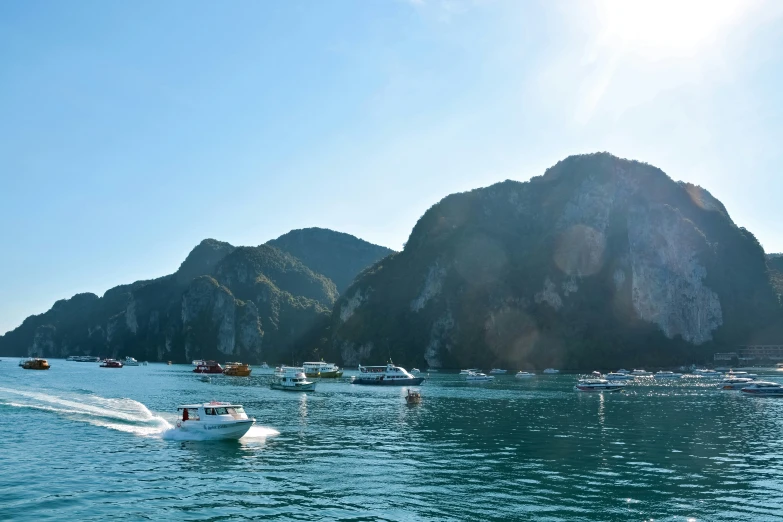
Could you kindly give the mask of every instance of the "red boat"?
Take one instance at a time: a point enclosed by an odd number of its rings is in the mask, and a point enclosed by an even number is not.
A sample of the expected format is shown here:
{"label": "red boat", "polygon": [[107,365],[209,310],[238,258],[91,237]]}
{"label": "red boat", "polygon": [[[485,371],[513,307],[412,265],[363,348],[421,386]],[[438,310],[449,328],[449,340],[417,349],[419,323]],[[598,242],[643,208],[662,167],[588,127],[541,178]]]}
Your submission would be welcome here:
{"label": "red boat", "polygon": [[193,371],[194,373],[209,374],[222,374],[224,370],[217,362],[213,361],[208,361],[199,363]]}
{"label": "red boat", "polygon": [[123,363],[119,361],[111,359],[105,359],[100,366],[100,367],[107,368],[121,368],[123,367]]}

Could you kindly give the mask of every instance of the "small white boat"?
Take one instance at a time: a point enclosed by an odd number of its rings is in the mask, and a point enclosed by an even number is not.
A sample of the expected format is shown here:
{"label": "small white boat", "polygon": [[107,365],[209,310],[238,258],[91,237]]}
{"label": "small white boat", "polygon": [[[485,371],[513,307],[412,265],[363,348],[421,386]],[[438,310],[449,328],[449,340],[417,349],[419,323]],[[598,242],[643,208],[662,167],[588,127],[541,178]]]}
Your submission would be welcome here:
{"label": "small white boat", "polygon": [[695,375],[699,375],[703,377],[722,377],[721,373],[715,370],[705,369],[696,369],[691,372]]}
{"label": "small white boat", "polygon": [[123,361],[123,365],[126,366],[139,366],[139,362],[134,358],[132,357],[126,356],[124,360]]}
{"label": "small white boat", "polygon": [[308,381],[304,372],[304,368],[300,367],[294,367],[282,366],[275,369],[275,375],[273,380],[270,385],[271,389],[286,391],[295,391],[300,392],[315,391],[316,382]]}
{"label": "small white boat", "polygon": [[741,378],[749,378],[754,379],[758,377],[757,374],[753,374],[743,371],[738,371],[728,370],[730,371],[723,376],[726,378],[730,378],[734,377]]}
{"label": "small white boat", "polygon": [[783,385],[778,383],[762,381],[756,381],[749,384],[745,387],[741,388],[742,392],[750,395],[759,396],[770,396],[783,397]]}
{"label": "small white boat", "polygon": [[268,364],[266,362],[262,362],[261,366],[258,368],[264,369],[268,369],[270,368]]}
{"label": "small white boat", "polygon": [[615,373],[626,374],[630,374],[630,372],[626,369],[620,369]]}
{"label": "small white boat", "polygon": [[534,377],[535,375],[536,374],[524,371],[520,371],[515,374],[515,378],[519,379],[528,378]]}
{"label": "small white boat", "polygon": [[651,377],[653,374],[642,369],[635,369],[629,374],[635,377]]}
{"label": "small white boat", "polygon": [[487,375],[483,373],[479,372],[472,372],[466,375],[466,381],[471,382],[484,382],[494,380],[494,376]]}
{"label": "small white boat", "polygon": [[504,369],[494,368],[489,372],[492,375],[500,375],[508,373],[506,372],[508,371]]}
{"label": "small white boat", "polygon": [[747,386],[754,381],[753,379],[747,378],[726,378],[717,385],[717,388],[723,390],[739,390]]}
{"label": "small white boat", "polygon": [[575,391],[586,392],[613,392],[622,390],[625,386],[625,383],[617,382],[610,382],[605,379],[583,379],[578,381],[574,388]]}
{"label": "small white boat", "polygon": [[460,375],[467,375],[471,373],[476,373],[480,372],[480,369],[474,368],[470,368],[472,369],[464,369],[460,371]]}
{"label": "small white boat", "polygon": [[670,379],[679,378],[683,375],[680,373],[676,373],[669,371],[660,371],[655,373],[654,378],[657,379]]}
{"label": "small white boat", "polygon": [[615,372],[605,374],[604,379],[611,381],[626,381],[634,378],[626,373]]}
{"label": "small white boat", "polygon": [[547,368],[542,372],[545,374],[558,374],[559,372],[559,370],[552,368]]}
{"label": "small white boat", "polygon": [[420,372],[421,371],[417,368],[412,368],[410,371],[411,374],[419,374]]}
{"label": "small white boat", "polygon": [[182,405],[178,407],[179,419],[176,423],[176,430],[196,435],[200,438],[219,440],[236,440],[245,435],[255,422],[255,418],[249,418],[241,405],[222,402],[213,401],[208,403],[187,405]]}

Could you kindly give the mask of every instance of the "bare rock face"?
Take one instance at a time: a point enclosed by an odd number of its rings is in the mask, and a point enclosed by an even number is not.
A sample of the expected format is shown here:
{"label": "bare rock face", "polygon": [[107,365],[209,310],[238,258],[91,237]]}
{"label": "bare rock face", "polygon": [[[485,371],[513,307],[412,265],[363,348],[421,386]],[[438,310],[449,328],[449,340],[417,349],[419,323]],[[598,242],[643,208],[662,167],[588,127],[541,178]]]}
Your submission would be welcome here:
{"label": "bare rock face", "polygon": [[707,361],[715,351],[727,351],[738,344],[783,338],[783,310],[769,279],[778,280],[755,237],[732,222],[724,206],[701,187],[675,182],[656,167],[603,154],[570,157],[525,183],[509,181],[469,192],[451,195],[429,209],[414,228],[403,252],[387,257],[362,274],[336,303],[328,330],[333,356],[351,364],[384,362],[389,356],[406,365],[453,368],[474,366],[540,369],[549,366],[578,369],[640,365],[659,366]]}

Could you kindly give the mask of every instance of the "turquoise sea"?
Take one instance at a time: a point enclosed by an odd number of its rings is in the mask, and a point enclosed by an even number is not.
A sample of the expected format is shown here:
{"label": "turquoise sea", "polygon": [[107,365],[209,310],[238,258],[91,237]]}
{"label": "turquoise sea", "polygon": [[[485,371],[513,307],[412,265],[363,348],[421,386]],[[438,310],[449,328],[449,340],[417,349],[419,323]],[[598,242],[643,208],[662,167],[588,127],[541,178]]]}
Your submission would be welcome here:
{"label": "turquoise sea", "polygon": [[[23,371],[14,359],[0,361],[0,520],[338,520],[342,521],[493,520],[693,520],[698,521],[783,520],[783,400],[748,397],[736,392],[717,391],[713,380],[637,381],[620,394],[586,394],[573,392],[576,375],[540,376],[525,381],[502,375],[490,384],[468,384],[457,374],[433,373],[422,387],[423,403],[411,407],[404,402],[404,389],[355,386],[346,381],[319,383],[317,392],[305,395],[268,389],[271,372],[254,369],[252,378],[214,377],[210,383],[201,382],[188,365],[154,365],[105,370],[96,364],[50,360],[50,371]],[[214,400],[240,402],[259,423],[239,442],[180,441],[169,432],[178,404]],[[783,383],[783,373],[764,376]]]}

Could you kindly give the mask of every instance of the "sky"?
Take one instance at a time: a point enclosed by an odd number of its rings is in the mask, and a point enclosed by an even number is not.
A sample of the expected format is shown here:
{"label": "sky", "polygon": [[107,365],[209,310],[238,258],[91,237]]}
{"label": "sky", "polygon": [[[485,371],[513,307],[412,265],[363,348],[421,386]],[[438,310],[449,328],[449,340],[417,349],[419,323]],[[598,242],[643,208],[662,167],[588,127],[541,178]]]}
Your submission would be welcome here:
{"label": "sky", "polygon": [[194,246],[208,236],[238,245],[257,245],[293,229],[314,226],[335,229],[399,251],[420,215],[446,195],[510,179],[524,181],[571,154],[605,151],[658,166],[673,178],[703,186],[725,204],[734,222],[751,230],[769,253],[783,251],[783,174],[783,2],[746,0],[429,0],[233,1],[182,0],[121,2],[32,0],[0,3],[0,334],[19,325],[26,316],[46,311],[56,300],[86,291],[100,295],[114,285],[173,273]]}

